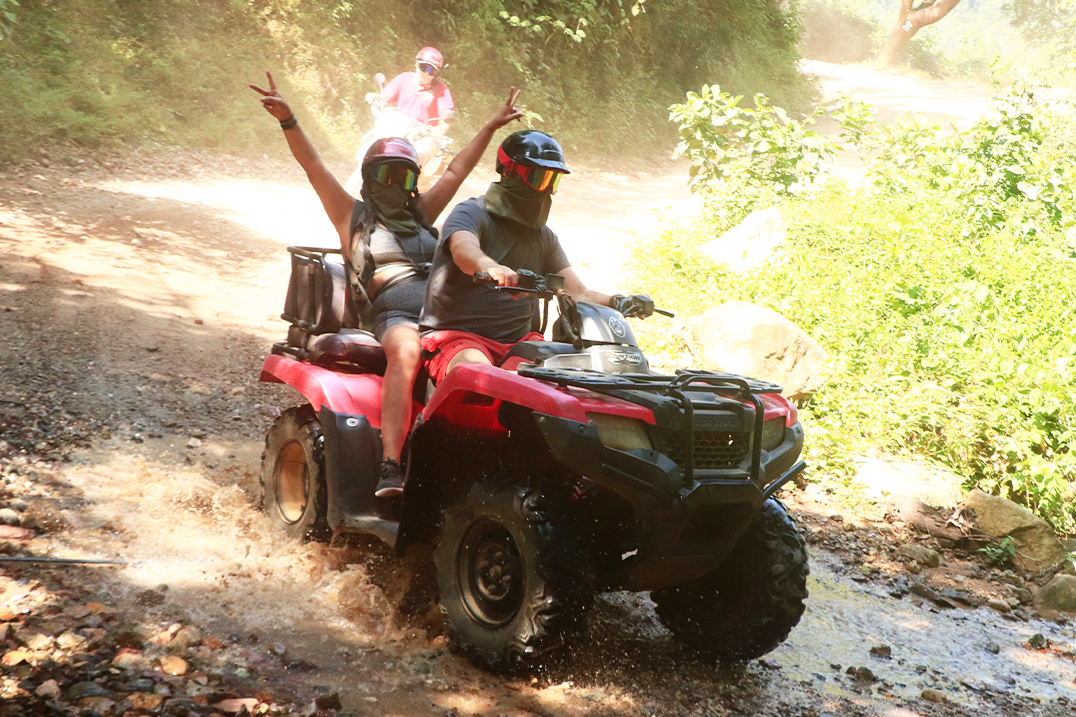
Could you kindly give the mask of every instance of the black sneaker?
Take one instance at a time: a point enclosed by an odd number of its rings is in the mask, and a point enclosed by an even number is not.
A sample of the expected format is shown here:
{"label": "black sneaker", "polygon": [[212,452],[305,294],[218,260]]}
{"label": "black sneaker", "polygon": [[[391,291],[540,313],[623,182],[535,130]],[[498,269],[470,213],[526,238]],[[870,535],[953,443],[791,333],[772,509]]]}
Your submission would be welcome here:
{"label": "black sneaker", "polygon": [[392,459],[385,459],[379,465],[379,481],[375,490],[375,496],[379,498],[386,498],[398,496],[403,493],[404,481],[401,468],[398,462]]}

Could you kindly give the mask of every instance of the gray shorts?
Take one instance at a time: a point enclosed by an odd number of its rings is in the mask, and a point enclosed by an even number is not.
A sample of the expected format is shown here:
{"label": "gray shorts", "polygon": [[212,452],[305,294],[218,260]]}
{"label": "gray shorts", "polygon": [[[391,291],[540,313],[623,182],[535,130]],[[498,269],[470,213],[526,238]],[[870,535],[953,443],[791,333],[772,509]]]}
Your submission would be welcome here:
{"label": "gray shorts", "polygon": [[390,327],[403,324],[418,328],[418,321],[421,311],[425,294],[426,280],[417,278],[390,287],[376,296],[373,303],[375,319],[374,335],[379,342]]}

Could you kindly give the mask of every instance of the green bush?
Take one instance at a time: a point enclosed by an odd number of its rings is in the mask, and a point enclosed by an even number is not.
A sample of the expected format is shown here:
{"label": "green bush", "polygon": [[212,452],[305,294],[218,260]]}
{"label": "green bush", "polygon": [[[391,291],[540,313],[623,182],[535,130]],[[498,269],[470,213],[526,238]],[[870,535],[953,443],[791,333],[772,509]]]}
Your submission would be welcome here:
{"label": "green bush", "polygon": [[701,93],[688,92],[686,103],[670,106],[670,119],[679,125],[680,141],[676,151],[691,161],[688,186],[707,197],[712,207],[725,205],[727,201],[737,199],[741,208],[748,209],[777,195],[793,195],[812,188],[823,175],[826,161],[836,158],[836,146],[827,137],[807,128],[814,120],[814,113],[802,120],[793,119],[784,109],[770,105],[768,99],[761,94],[754,96],[754,109],[739,106],[742,98],[721,91],[718,86],[703,86]]}
{"label": "green bush", "polygon": [[[573,0],[539,3],[528,0],[464,0],[448,4],[429,0],[393,4],[368,0],[174,0],[166,4],[124,0],[70,0],[64,3],[22,2],[12,36],[0,41],[0,76],[7,91],[0,107],[0,162],[19,158],[30,148],[60,142],[106,147],[150,141],[243,153],[287,152],[245,85],[272,69],[326,154],[349,157],[372,120],[363,96],[374,88],[372,78],[379,70],[389,76],[413,67],[415,51],[425,45],[438,45],[451,65],[444,73],[460,108],[456,137],[468,137],[503,103],[510,85],[526,88],[522,103],[544,119],[543,128],[561,138],[573,157],[636,156],[675,141],[664,109],[690,87],[717,79],[737,91],[763,91],[790,107],[806,104],[810,89],[796,70],[798,26],[795,13],[748,0],[663,1]],[[0,0],[0,38],[7,29],[13,0]]]}
{"label": "green bush", "polygon": [[[747,301],[771,308],[797,323],[829,351],[832,372],[825,386],[803,406],[811,462],[818,474],[850,479],[852,454],[871,449],[922,456],[958,471],[970,484],[1024,503],[1064,531],[1076,529],[1076,375],[1076,328],[1071,307],[1076,306],[1076,235],[1072,232],[1073,162],[1067,106],[1050,109],[1019,88],[999,98],[993,115],[964,132],[919,125],[877,129],[854,104],[844,104],[845,141],[856,142],[869,160],[864,186],[853,188],[835,180],[798,196],[775,192],[789,226],[786,263],[739,276],[702,258],[696,248],[728,228],[744,211],[714,211],[691,226],[669,229],[654,246],[643,244],[634,256],[636,283],[650,287],[658,304],[691,316],[723,301]],[[711,172],[708,183],[740,183],[749,202],[772,181],[763,174]],[[640,333],[647,347],[658,354],[684,354],[683,341],[648,328]],[[773,126],[774,147],[782,146],[785,128]],[[723,189],[723,203],[735,198],[734,186]],[[728,105],[714,97],[710,113]],[[644,279],[662,276],[657,286]]]}

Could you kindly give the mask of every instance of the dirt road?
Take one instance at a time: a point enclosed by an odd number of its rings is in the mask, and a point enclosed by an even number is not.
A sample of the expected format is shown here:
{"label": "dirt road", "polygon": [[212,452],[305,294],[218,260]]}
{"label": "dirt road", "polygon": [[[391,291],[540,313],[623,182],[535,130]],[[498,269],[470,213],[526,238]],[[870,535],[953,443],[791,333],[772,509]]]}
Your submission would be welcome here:
{"label": "dirt road", "polygon": [[[273,533],[255,506],[262,436],[273,414],[297,400],[287,389],[257,383],[260,360],[285,326],[278,318],[287,279],[286,243],[333,244],[332,233],[300,171],[291,165],[176,153],[105,160],[47,156],[0,174],[0,454],[0,507],[13,504],[38,536],[0,543],[0,554],[116,559],[120,566],[50,568],[0,562],[0,589],[12,612],[0,615],[0,648],[26,656],[1,668],[0,696],[29,713],[47,704],[46,678],[58,679],[61,700],[79,705],[74,685],[94,682],[114,704],[107,709],[121,715],[124,695],[158,694],[157,707],[208,715],[222,700],[246,698],[298,713],[316,697],[339,693],[343,711],[363,715],[765,715],[1066,714],[1075,693],[1071,627],[1034,618],[1010,620],[983,607],[946,610],[899,589],[901,568],[891,549],[909,536],[877,514],[846,517],[826,492],[786,492],[813,547],[812,598],[805,618],[788,643],[761,662],[716,668],[696,662],[658,625],[647,597],[620,593],[599,601],[585,641],[566,661],[530,678],[508,679],[487,675],[447,652],[443,639],[416,626],[398,625],[392,604],[400,578],[376,546],[293,545]],[[649,176],[581,171],[561,190],[554,213],[570,255],[594,287],[615,289],[625,232],[658,226],[660,211],[690,212],[693,205],[676,166]],[[978,601],[992,589],[991,574],[948,555],[934,578],[940,586],[957,580]],[[1024,641],[1039,632],[1063,649],[1031,650]],[[197,626],[200,640],[176,641],[178,626]],[[62,648],[64,629],[84,638],[78,649]],[[464,196],[484,190],[489,174],[472,179]],[[168,655],[183,657],[190,671],[170,672]],[[33,634],[47,635],[36,651],[26,644]],[[891,657],[871,656],[870,647],[890,647]],[[936,690],[940,701],[923,698],[924,690]]]}

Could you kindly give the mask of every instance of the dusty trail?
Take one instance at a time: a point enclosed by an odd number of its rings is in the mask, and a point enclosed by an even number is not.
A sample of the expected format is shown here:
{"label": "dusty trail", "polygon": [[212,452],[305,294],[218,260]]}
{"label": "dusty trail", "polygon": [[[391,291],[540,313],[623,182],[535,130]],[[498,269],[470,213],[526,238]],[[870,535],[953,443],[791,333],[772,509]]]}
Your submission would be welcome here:
{"label": "dusty trail", "polygon": [[[808,613],[789,641],[765,660],[717,669],[702,665],[680,650],[660,626],[644,596],[617,594],[599,601],[585,642],[567,660],[530,680],[494,677],[476,670],[417,627],[398,626],[390,600],[399,594],[399,577],[375,546],[294,545],[273,534],[255,506],[262,436],[275,412],[297,401],[289,389],[257,383],[258,368],[269,344],[283,335],[280,311],[287,278],[286,243],[333,246],[334,236],[300,170],[288,163],[242,161],[180,153],[63,165],[45,158],[0,175],[0,400],[0,456],[8,492],[40,493],[46,513],[68,525],[18,545],[38,555],[107,557],[128,561],[126,567],[71,569],[65,576],[151,634],[175,622],[196,625],[225,643],[222,673],[236,693],[273,692],[277,702],[300,701],[325,690],[340,691],[345,710],[364,715],[849,715],[1068,714],[1064,700],[1076,700],[1076,667],[1061,655],[1026,650],[1021,643],[1037,631],[1063,646],[1076,639],[1070,627],[1038,620],[1011,622],[985,609],[938,611],[914,597],[894,599],[886,581],[900,571],[885,547],[904,540],[878,515],[838,520],[835,503],[822,493],[785,492],[812,544],[813,573]],[[689,214],[696,205],[684,187],[685,168],[671,164],[648,176],[578,170],[557,197],[553,216],[570,256],[594,288],[617,289],[627,238],[659,227],[662,213]],[[963,570],[972,584],[983,576],[954,558],[937,570],[940,582]],[[923,702],[919,693],[931,685],[946,689],[947,703]],[[476,173],[460,197],[482,192],[493,175]],[[846,674],[846,668],[867,666],[878,676],[873,683]],[[890,645],[892,660],[871,659],[870,647]],[[867,562],[878,568],[865,582],[853,581]],[[2,565],[8,577],[43,575]],[[997,655],[982,648],[987,640],[1000,644]],[[212,660],[203,646],[191,659]]]}

